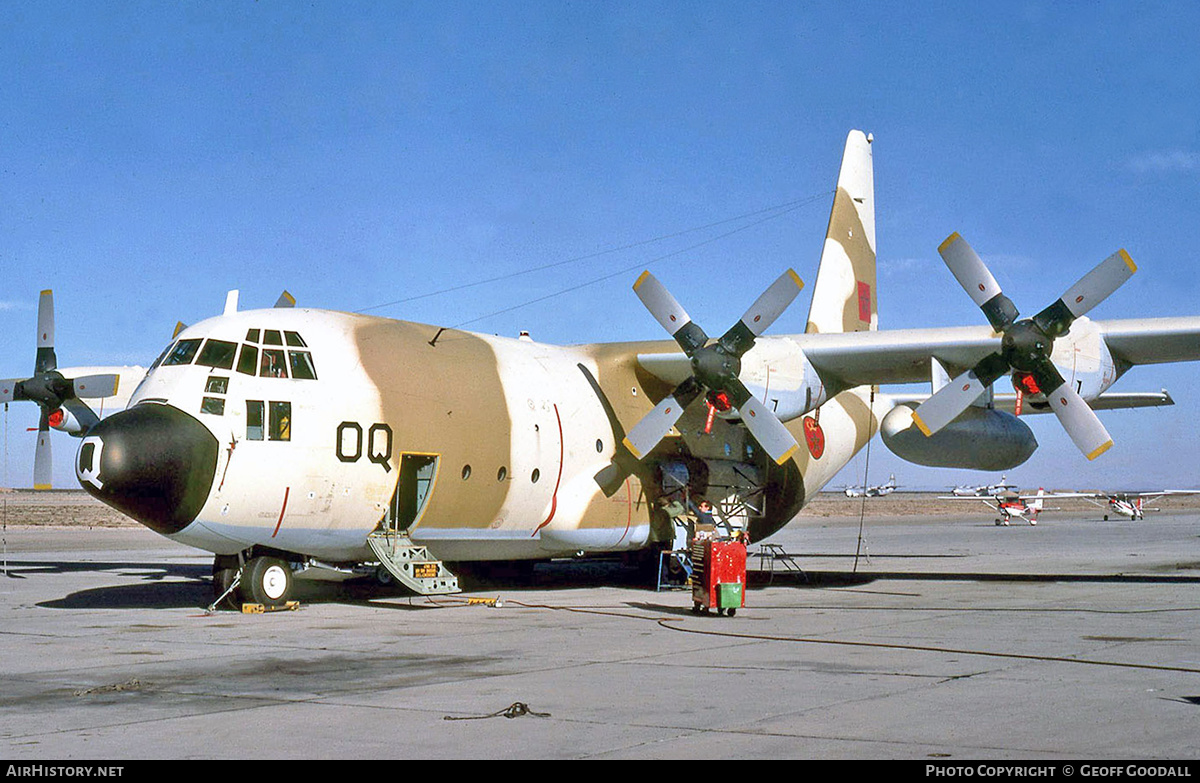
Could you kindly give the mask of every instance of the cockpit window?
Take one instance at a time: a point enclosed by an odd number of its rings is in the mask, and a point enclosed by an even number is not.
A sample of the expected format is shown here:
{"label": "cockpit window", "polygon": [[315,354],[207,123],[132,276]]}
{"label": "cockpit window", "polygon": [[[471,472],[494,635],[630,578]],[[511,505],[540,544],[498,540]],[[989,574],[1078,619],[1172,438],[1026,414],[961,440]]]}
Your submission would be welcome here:
{"label": "cockpit window", "polygon": [[188,339],[186,340],[180,340],[174,347],[163,362],[163,366],[190,364],[196,353],[201,343],[201,339]]}
{"label": "cockpit window", "polygon": [[297,332],[289,331],[285,331],[284,334],[287,345],[293,347],[307,347],[302,337]]}
{"label": "cockpit window", "polygon": [[196,364],[222,369],[232,369],[237,349],[236,343],[212,339],[208,339],[196,360]]}
{"label": "cockpit window", "polygon": [[290,361],[291,373],[291,377],[295,379],[316,379],[316,374],[310,353],[306,351],[288,351]]}
{"label": "cockpit window", "polygon": [[166,357],[168,353],[173,345],[173,343],[164,348],[163,350],[155,360],[149,369],[152,370],[159,366],[163,361]]}
{"label": "cockpit window", "polygon": [[260,329],[249,329],[245,338],[246,342],[251,342],[255,343],[259,342]]}
{"label": "cockpit window", "polygon": [[274,377],[287,378],[287,373],[285,363],[284,350],[268,349],[263,349],[259,375],[262,377]]}
{"label": "cockpit window", "polygon": [[265,330],[263,343],[267,345],[284,345],[279,330]]}
{"label": "cockpit window", "polygon": [[252,345],[243,345],[241,351],[237,367],[237,372],[253,376],[257,374],[258,360],[258,349]]}

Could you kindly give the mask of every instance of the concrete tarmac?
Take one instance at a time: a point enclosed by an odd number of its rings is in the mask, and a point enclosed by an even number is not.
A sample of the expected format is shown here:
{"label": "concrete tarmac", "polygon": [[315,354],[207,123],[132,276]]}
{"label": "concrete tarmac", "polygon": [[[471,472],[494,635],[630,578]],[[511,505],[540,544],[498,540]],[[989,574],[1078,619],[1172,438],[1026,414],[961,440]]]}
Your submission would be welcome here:
{"label": "concrete tarmac", "polygon": [[[208,613],[211,557],[138,528],[5,527],[0,639],[0,756],[8,760],[489,758],[618,759],[1195,759],[1200,757],[1200,513],[1151,513],[1144,522],[1102,521],[1098,513],[1044,514],[1038,526],[996,527],[984,508],[957,516],[863,518],[840,516],[804,519],[772,537],[805,571],[758,572],[737,617],[693,616],[689,592],[638,586],[629,570],[616,564],[538,566],[531,584],[491,582],[456,597],[431,600],[360,587],[309,584],[296,611],[262,614]],[[470,598],[501,598],[500,608],[465,603]]]}

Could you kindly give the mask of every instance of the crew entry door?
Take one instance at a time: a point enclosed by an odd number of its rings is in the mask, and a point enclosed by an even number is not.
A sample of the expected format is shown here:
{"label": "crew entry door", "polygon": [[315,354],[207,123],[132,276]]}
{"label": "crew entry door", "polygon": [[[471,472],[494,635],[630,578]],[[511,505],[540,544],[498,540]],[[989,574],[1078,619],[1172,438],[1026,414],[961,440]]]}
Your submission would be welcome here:
{"label": "crew entry door", "polygon": [[384,519],[383,529],[400,533],[406,532],[418,522],[426,506],[435,483],[439,457],[433,454],[401,453],[399,473],[396,487]]}

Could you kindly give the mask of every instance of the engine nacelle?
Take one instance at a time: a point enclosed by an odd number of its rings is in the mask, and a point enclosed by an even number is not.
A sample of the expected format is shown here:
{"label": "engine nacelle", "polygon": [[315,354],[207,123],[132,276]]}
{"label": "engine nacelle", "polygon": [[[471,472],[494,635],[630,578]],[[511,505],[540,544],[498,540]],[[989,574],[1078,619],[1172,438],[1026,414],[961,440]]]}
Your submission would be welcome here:
{"label": "engine nacelle", "polygon": [[64,432],[76,437],[80,437],[85,433],[86,429],[83,425],[73,413],[65,408],[58,408],[49,415],[48,421],[48,425],[53,429]]}
{"label": "engine nacelle", "polygon": [[990,471],[1008,470],[1025,462],[1037,448],[1037,441],[1031,429],[1017,417],[1005,412],[973,406],[932,436],[927,438],[913,423],[912,416],[915,405],[903,404],[896,406],[884,417],[880,428],[883,441],[893,453],[907,461],[926,466],[962,468]]}

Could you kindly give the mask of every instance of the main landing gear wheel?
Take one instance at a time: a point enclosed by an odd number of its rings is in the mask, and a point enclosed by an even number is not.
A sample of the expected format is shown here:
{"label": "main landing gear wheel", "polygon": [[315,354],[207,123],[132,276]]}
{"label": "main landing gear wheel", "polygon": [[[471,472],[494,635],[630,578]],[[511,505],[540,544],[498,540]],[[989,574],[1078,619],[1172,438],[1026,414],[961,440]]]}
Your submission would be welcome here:
{"label": "main landing gear wheel", "polygon": [[283,606],[289,598],[292,588],[292,578],[290,566],[282,559],[266,556],[253,558],[245,565],[240,588],[244,597],[254,603],[269,607]]}

